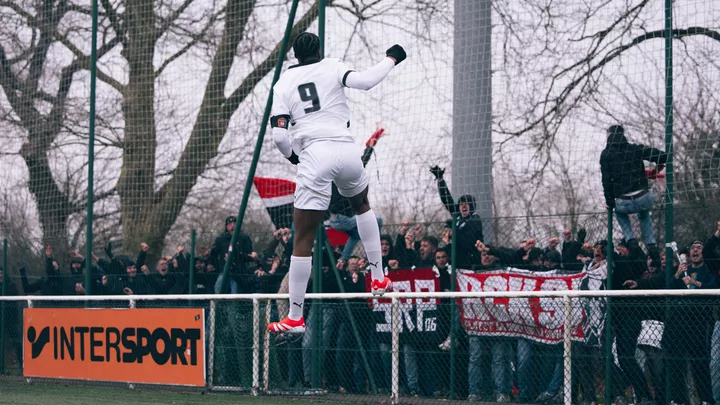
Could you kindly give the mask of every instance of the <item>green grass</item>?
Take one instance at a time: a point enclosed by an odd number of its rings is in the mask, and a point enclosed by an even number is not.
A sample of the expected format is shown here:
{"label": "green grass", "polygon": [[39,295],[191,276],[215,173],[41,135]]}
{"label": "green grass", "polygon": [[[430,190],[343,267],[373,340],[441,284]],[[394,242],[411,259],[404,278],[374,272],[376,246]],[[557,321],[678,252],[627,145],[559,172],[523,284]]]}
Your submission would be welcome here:
{"label": "green grass", "polygon": [[140,405],[155,405],[159,404],[178,405],[194,405],[223,404],[246,405],[304,405],[329,404],[321,399],[298,399],[283,397],[252,397],[247,395],[219,393],[203,394],[196,392],[165,391],[151,388],[141,388],[131,389],[127,388],[79,385],[31,383],[0,381],[0,404],[53,405],[123,405],[127,404]]}

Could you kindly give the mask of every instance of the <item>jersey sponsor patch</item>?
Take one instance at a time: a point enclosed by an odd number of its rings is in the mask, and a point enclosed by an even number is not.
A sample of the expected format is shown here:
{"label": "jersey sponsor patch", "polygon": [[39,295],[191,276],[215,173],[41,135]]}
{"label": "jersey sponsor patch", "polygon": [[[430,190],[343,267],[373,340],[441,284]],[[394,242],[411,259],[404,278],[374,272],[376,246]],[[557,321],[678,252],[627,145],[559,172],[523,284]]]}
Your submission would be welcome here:
{"label": "jersey sponsor patch", "polygon": [[291,115],[278,115],[276,116],[272,116],[271,119],[271,127],[273,128],[277,128],[288,129],[289,122],[291,117],[289,116]]}

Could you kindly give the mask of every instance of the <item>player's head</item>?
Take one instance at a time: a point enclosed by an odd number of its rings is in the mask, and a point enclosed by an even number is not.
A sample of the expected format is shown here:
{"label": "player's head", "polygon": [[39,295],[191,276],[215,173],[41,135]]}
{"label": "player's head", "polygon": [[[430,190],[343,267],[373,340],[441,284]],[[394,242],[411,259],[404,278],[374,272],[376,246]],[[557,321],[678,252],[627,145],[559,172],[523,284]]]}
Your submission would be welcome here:
{"label": "player's head", "polygon": [[320,49],[320,40],[318,36],[309,32],[302,32],[295,40],[293,44],[293,49],[295,56],[301,64],[302,63],[313,60],[321,60]]}

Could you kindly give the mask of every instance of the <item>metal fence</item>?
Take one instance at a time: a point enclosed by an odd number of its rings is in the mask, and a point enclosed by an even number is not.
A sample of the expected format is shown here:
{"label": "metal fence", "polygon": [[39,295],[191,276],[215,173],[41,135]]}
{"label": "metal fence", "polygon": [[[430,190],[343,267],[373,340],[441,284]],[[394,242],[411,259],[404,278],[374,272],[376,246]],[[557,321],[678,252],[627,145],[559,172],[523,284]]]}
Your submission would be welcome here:
{"label": "metal fence", "polygon": [[610,291],[564,290],[434,293],[390,293],[378,300],[367,294],[309,294],[310,318],[321,313],[320,331],[309,318],[307,332],[296,335],[272,335],[265,329],[268,322],[278,319],[278,304],[287,299],[285,294],[171,296],[3,297],[4,316],[5,375],[21,374],[23,341],[30,338],[23,327],[21,308],[205,308],[206,319],[207,389],[246,392],[252,395],[318,397],[331,401],[362,403],[435,403],[446,400],[496,402],[587,404],[604,402],[624,403],[711,403],[720,378],[720,322],[716,323],[718,298],[717,290],[686,289],[682,290]]}

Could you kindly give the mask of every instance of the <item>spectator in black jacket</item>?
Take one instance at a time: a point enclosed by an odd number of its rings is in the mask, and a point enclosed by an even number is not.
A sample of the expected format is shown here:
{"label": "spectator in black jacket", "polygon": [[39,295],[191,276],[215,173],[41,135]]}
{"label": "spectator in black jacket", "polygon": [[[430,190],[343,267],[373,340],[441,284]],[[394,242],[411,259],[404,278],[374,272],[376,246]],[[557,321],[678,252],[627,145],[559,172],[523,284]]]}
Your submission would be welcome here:
{"label": "spectator in black jacket", "polygon": [[456,204],[443,177],[444,173],[444,169],[434,165],[430,170],[437,180],[440,197],[443,204],[450,214],[457,214],[456,230],[457,234],[453,239],[457,245],[456,248],[456,264],[457,268],[470,268],[480,262],[479,254],[475,246],[477,241],[484,242],[483,234],[482,221],[480,217],[476,212],[476,199],[471,195],[467,194],[460,197]]}
{"label": "spectator in black jacket", "polygon": [[148,280],[146,275],[138,271],[136,263],[126,256],[120,255],[113,258],[124,270],[124,275],[110,278],[107,283],[107,289],[110,294],[139,295],[149,294],[150,290]]}
{"label": "spectator in black jacket", "polygon": [[45,267],[46,276],[34,282],[29,282],[26,270],[24,267],[20,269],[20,275],[24,293],[27,295],[38,292],[45,296],[58,296],[66,294],[65,282],[64,278],[60,273],[58,263],[53,260],[52,255],[52,247],[48,244],[45,249],[46,260]]}
{"label": "spectator in black jacket", "polygon": [[[714,322],[712,301],[706,297],[676,297],[669,309],[663,344],[668,353],[668,364],[667,369],[670,374],[670,400],[678,404],[687,404],[689,399],[685,379],[688,361],[698,395],[703,403],[714,403],[711,379],[711,353],[711,340],[710,331]],[[686,261],[682,259],[670,285],[670,289],[717,289],[717,271],[712,271],[705,259],[704,252],[714,252],[719,238],[712,236],[706,244],[699,240],[692,242]]]}
{"label": "spectator in black jacket", "polygon": [[586,229],[582,228],[578,231],[577,240],[572,240],[572,231],[566,228],[563,232],[563,237],[561,253],[562,257],[562,265],[565,270],[572,270],[579,271],[583,269],[583,264],[577,257],[580,252],[585,241],[586,233]]}
{"label": "spectator in black jacket", "polygon": [[432,268],[435,264],[435,253],[438,249],[438,240],[433,236],[424,236],[420,241],[419,245],[416,250],[416,245],[412,239],[412,233],[406,233],[405,246],[398,246],[396,247],[400,253],[404,258],[405,265],[409,267],[426,268]]}
{"label": "spectator in black jacket", "polygon": [[[240,232],[233,248],[233,261],[230,269],[231,281],[228,285],[231,293],[253,292],[252,280],[254,276],[248,265],[259,258],[258,254],[253,251],[252,242],[249,236]],[[216,238],[211,251],[211,257],[218,264],[219,272],[222,273],[225,263],[236,224],[236,217],[232,216],[228,216],[225,221],[225,231]],[[219,277],[216,287],[220,286],[223,277]],[[218,288],[216,288],[216,293],[221,293]],[[235,281],[235,285],[231,282]]]}
{"label": "spectator in black jacket", "polygon": [[389,269],[396,269],[400,266],[396,255],[394,251],[392,237],[384,233],[381,237],[381,244],[382,266],[385,272],[389,271]]}
{"label": "spectator in black jacket", "polygon": [[182,294],[187,291],[185,279],[181,274],[175,273],[170,273],[169,269],[168,262],[164,257],[158,260],[156,267],[156,272],[149,277],[149,282],[150,292],[153,294],[163,295],[174,294]]}
{"label": "spectator in black jacket", "polygon": [[637,214],[640,223],[644,241],[653,259],[659,260],[659,252],[656,246],[652,222],[649,211],[653,203],[653,197],[649,189],[648,182],[645,172],[644,160],[663,165],[667,162],[667,154],[657,149],[640,144],[629,143],[624,133],[624,128],[620,125],[613,125],[608,130],[607,145],[601,154],[600,161],[602,181],[607,209],[615,209],[616,216],[624,236],[627,241],[635,239],[632,225],[629,218],[629,214]]}
{"label": "spectator in black jacket", "polygon": [[[611,308],[612,314],[612,330],[616,338],[617,356],[621,367],[626,377],[626,381],[630,384],[639,400],[638,405],[646,405],[651,403],[653,399],[643,372],[636,360],[635,355],[638,337],[642,329],[642,320],[646,319],[648,308],[647,303],[636,297],[616,297]],[[627,280],[640,281],[647,270],[647,259],[636,239],[627,242],[627,251],[622,254],[613,253],[614,265],[611,289],[616,290],[627,289]],[[620,401],[626,400],[622,397]]]}

